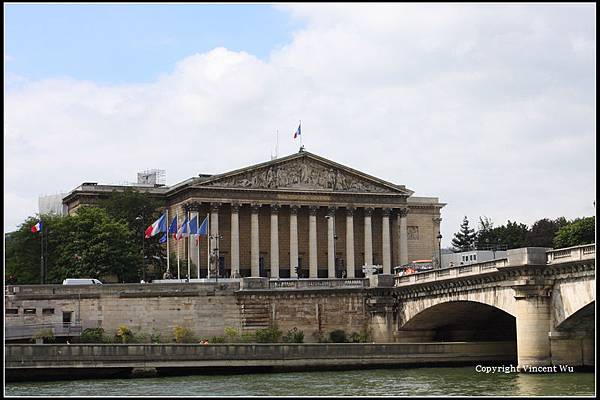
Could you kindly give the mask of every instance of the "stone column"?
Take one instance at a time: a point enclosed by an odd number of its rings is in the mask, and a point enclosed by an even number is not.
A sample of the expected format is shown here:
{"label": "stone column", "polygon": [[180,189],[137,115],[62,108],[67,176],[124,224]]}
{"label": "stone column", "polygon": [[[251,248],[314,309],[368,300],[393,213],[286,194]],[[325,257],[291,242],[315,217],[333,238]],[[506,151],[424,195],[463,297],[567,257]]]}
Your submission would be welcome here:
{"label": "stone column", "polygon": [[551,289],[549,288],[536,285],[515,286],[516,314],[517,354],[519,367],[530,366],[547,366],[552,365],[549,333],[551,329]]}
{"label": "stone column", "polygon": [[317,255],[317,229],[316,216],[319,206],[310,206],[309,209],[309,278],[318,278],[317,268],[317,264],[318,260]]}
{"label": "stone column", "polygon": [[383,274],[391,274],[391,252],[390,229],[390,209],[385,207],[382,211],[382,244],[383,266]]}
{"label": "stone column", "polygon": [[399,261],[401,265],[408,264],[408,254],[407,231],[407,218],[408,208],[401,208],[398,213],[399,223],[399,250],[400,254]]}
{"label": "stone column", "polygon": [[296,205],[291,205],[290,208],[290,277],[297,277],[296,268],[298,265],[298,240],[297,219],[297,215],[299,207]]}
{"label": "stone column", "polygon": [[251,207],[251,277],[260,277],[259,264],[259,215],[260,205],[256,204],[252,204]]}
{"label": "stone column", "polygon": [[371,219],[373,208],[368,207],[364,209],[364,264],[368,266],[372,266],[373,264],[372,237],[372,228]]}
{"label": "stone column", "polygon": [[328,278],[335,278],[335,237],[334,239],[335,231],[335,215],[336,207],[329,207],[328,210]]}
{"label": "stone column", "polygon": [[349,207],[345,210],[347,211],[346,226],[346,278],[354,278],[355,276],[354,249],[354,241],[353,218],[353,214],[355,209],[353,207]]}
{"label": "stone column", "polygon": [[[218,248],[220,244],[220,240],[216,239],[219,235],[219,211],[220,203],[211,203],[210,226],[210,235],[213,239],[210,240],[210,253],[211,257],[213,254],[217,257],[216,258],[212,265],[208,265],[208,277],[212,277],[211,271],[211,267],[216,268],[214,274],[218,274],[219,256],[219,252]],[[216,253],[213,251],[217,249]],[[212,260],[212,257],[210,259]]]}
{"label": "stone column", "polygon": [[278,223],[278,213],[280,209],[280,205],[276,204],[271,204],[271,231],[270,235],[271,239],[270,253],[271,269],[271,278],[279,278],[279,246]]}
{"label": "stone column", "polygon": [[231,277],[239,277],[239,213],[240,204],[236,203],[232,203],[231,206]]}

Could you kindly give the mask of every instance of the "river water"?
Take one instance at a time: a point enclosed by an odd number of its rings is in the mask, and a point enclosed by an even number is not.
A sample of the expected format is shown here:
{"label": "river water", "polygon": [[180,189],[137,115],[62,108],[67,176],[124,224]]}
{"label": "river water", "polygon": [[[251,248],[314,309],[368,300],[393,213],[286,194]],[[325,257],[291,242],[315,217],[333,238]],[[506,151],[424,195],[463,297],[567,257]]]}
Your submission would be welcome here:
{"label": "river water", "polygon": [[226,375],[201,375],[123,379],[103,379],[67,381],[6,383],[4,395],[11,396],[168,396],[359,396],[567,396],[572,395],[583,396],[595,394],[594,373],[558,373],[544,374],[502,373],[488,374],[476,372],[475,367],[380,369],[344,371],[297,372]]}

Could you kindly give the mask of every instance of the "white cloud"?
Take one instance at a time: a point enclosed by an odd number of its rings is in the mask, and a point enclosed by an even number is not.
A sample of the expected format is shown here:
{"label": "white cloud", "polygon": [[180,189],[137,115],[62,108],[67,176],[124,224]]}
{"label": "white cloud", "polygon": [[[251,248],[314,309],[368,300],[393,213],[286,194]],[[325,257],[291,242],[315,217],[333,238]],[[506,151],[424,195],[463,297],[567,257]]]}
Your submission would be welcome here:
{"label": "white cloud", "polygon": [[510,219],[530,224],[541,217],[594,215],[595,185],[595,5],[451,5],[283,5],[293,17],[307,20],[306,28],[294,33],[292,42],[272,52],[270,59],[265,62],[250,54],[220,48],[187,57],[151,84],[109,86],[66,79],[26,82],[6,92],[5,119],[5,195],[17,200],[5,202],[5,230],[13,230],[26,216],[36,213],[37,195],[72,189],[84,181],[111,183],[135,180],[135,172],[147,168],[165,168],[170,185],[200,173],[217,173],[268,160],[274,144],[276,129],[280,130],[280,156],[297,151],[298,145],[290,137],[302,118],[304,143],[309,151],[415,190],[418,196],[437,196],[449,205],[443,210],[443,243],[448,243],[466,214],[474,225],[479,215],[489,215],[498,226]]}

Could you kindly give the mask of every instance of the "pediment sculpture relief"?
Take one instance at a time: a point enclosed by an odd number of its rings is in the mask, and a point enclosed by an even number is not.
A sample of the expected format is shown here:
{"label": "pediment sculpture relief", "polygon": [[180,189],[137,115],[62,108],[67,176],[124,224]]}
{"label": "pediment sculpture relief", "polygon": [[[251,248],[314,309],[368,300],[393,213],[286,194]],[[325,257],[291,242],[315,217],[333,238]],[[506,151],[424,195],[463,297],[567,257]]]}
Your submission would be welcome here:
{"label": "pediment sculpture relief", "polygon": [[377,185],[365,179],[352,175],[347,172],[306,159],[285,163],[272,165],[259,170],[245,172],[214,181],[210,185],[225,187],[234,187],[264,189],[289,188],[360,192],[391,192],[389,188]]}

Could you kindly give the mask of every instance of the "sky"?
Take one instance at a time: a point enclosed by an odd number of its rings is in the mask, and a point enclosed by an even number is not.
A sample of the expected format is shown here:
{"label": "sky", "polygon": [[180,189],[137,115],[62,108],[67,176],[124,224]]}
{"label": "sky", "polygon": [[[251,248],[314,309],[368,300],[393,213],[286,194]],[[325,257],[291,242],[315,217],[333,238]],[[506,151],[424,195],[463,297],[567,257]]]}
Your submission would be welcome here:
{"label": "sky", "polygon": [[13,231],[28,217],[38,213],[38,196],[69,192],[84,182],[119,184],[136,181],[136,172],[152,168],[165,169],[169,186],[201,173],[216,174],[270,160],[278,137],[280,157],[297,152],[300,143],[292,138],[300,119],[305,150],[415,191],[414,196],[438,197],[446,205],[442,210],[442,245],[447,247],[465,215],[475,229],[480,216],[487,216],[497,226],[513,220],[530,225],[542,218],[595,216],[596,112],[596,5],[588,4],[377,4],[4,4],[4,231]]}

